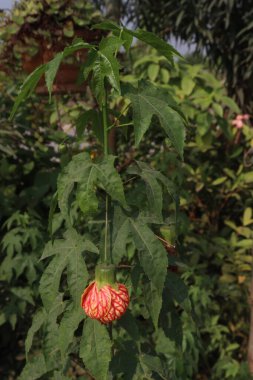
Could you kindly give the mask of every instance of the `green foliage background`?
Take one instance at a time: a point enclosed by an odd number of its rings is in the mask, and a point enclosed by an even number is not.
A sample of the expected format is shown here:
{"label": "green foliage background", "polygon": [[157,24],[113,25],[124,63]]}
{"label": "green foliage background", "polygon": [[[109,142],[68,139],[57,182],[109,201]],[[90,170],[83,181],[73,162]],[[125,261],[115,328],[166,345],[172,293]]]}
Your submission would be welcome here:
{"label": "green foliage background", "polygon": [[[249,318],[248,289],[251,271],[252,221],[251,205],[253,174],[251,167],[252,128],[246,124],[241,131],[232,126],[231,119],[240,111],[235,103],[226,95],[222,78],[217,79],[202,65],[190,65],[180,60],[173,66],[155,51],[142,47],[132,49],[131,59],[125,58],[126,68],[119,79],[125,84],[124,90],[135,102],[139,95],[132,87],[140,80],[148,80],[160,87],[160,95],[153,90],[161,103],[167,95],[167,103],[184,113],[188,122],[184,162],[181,163],[170,141],[158,127],[159,115],[152,118],[152,125],[139,147],[135,149],[131,113],[124,111],[127,103],[117,96],[110,99],[116,118],[121,112],[128,127],[117,127],[118,166],[127,180],[133,176],[138,178],[128,185],[126,199],[130,205],[143,211],[142,218],[150,217],[146,210],[153,213],[152,220],[159,220],[162,209],[166,210],[167,224],[155,231],[170,244],[175,244],[175,231],[174,200],[180,195],[180,211],[178,217],[178,256],[168,246],[170,267],[163,294],[163,305],[158,328],[158,310],[161,304],[155,290],[141,271],[135,249],[146,250],[138,235],[146,236],[149,244],[158,244],[149,230],[137,221],[127,218],[119,207],[115,206],[113,217],[120,229],[113,232],[113,254],[116,264],[122,265],[117,278],[131,286],[132,298],[131,311],[113,326],[114,356],[109,369],[115,378],[146,379],[249,379],[245,360],[246,356]],[[85,257],[88,270],[91,275],[97,259],[97,246],[102,247],[103,224],[99,222],[104,212],[101,192],[104,188],[125,208],[125,201],[112,162],[103,169],[114,182],[114,194],[110,182],[96,173],[92,179],[99,189],[96,194],[89,188],[74,187],[76,198],[70,195],[73,185],[65,175],[72,175],[73,184],[81,179],[77,164],[79,160],[95,173],[96,167],[90,157],[101,155],[101,145],[97,141],[98,131],[91,128],[96,114],[93,100],[74,97],[55,98],[57,109],[36,95],[19,109],[13,125],[8,121],[9,111],[16,95],[12,80],[1,79],[1,100],[2,120],[1,139],[1,225],[1,320],[3,359],[1,370],[4,378],[21,372],[26,354],[29,359],[20,379],[53,378],[90,378],[90,373],[96,373],[95,378],[103,378],[109,358],[110,343],[106,329],[90,320],[83,321],[84,314],[75,310],[69,300],[68,290],[77,307],[80,293],[88,279],[88,274],[81,261],[77,293],[72,287],[71,259],[85,248]],[[69,186],[69,199],[64,198],[66,193],[58,194],[61,213],[57,208],[50,230],[56,236],[52,246],[47,228],[49,207],[57,186],[58,177],[58,191]],[[149,192],[145,195],[146,188],[156,189],[157,193],[168,188],[163,204]],[[77,125],[78,140],[62,131],[62,125]],[[64,218],[67,224],[78,226],[78,233],[84,233],[84,240],[72,230],[64,235]],[[67,243],[68,248],[64,260],[56,254],[51,262],[49,256],[62,252]],[[61,272],[68,265],[63,275],[59,295],[57,293]],[[150,176],[161,171],[167,179],[158,174],[155,183]],[[95,336],[99,336],[100,342],[97,348],[93,346]],[[90,211],[96,215],[97,223],[92,223]],[[88,367],[78,358],[78,344],[81,344],[80,357]],[[85,148],[87,155],[74,155]],[[86,210],[87,197],[92,207]],[[151,169],[138,161],[150,163]],[[124,264],[133,265],[133,269],[125,268]],[[6,354],[13,347],[13,356]],[[129,229],[140,233],[130,235]],[[59,168],[65,168],[59,178]],[[96,354],[101,361],[97,367]],[[133,120],[137,111],[133,106]],[[46,310],[41,308],[41,297]],[[52,291],[48,292],[54,278]],[[137,164],[129,166],[133,159]],[[176,270],[184,281],[180,281]],[[147,112],[144,116],[151,119]],[[117,91],[117,82],[113,83]]]}

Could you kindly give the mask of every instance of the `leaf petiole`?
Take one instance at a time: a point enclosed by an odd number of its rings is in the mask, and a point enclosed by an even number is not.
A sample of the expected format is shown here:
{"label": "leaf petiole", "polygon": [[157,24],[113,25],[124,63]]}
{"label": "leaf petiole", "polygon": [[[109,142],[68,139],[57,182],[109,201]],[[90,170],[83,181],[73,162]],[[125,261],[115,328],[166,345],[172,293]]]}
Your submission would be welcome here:
{"label": "leaf petiole", "polygon": [[130,125],[133,125],[133,122],[127,122],[129,123],[118,124],[120,125],[113,124],[108,127],[107,130],[108,131],[115,127],[116,128],[122,127]]}

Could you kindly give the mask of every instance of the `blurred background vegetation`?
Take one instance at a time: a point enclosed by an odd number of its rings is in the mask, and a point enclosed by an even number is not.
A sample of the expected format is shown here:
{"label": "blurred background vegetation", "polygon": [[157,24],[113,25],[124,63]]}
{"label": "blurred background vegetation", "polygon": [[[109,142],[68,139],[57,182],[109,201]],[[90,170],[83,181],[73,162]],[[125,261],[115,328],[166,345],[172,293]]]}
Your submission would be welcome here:
{"label": "blurred background vegetation", "polygon": [[[56,52],[78,35],[88,39],[97,38],[88,34],[87,28],[106,15],[131,27],[139,26],[157,32],[166,39],[173,37],[192,45],[192,53],[171,67],[162,56],[140,45],[135,45],[129,56],[121,55],[128,69],[122,72],[122,81],[134,82],[143,77],[164,87],[180,106],[188,121],[186,144],[183,165],[178,159],[168,141],[159,134],[155,123],[137,151],[134,147],[131,129],[115,129],[110,138],[111,149],[119,156],[120,165],[127,165],[131,160],[140,157],[171,178],[178,188],[180,199],[179,233],[177,251],[184,265],[178,269],[188,287],[193,309],[193,317],[182,310],[182,349],[177,348],[169,338],[159,335],[156,349],[166,357],[170,371],[176,380],[218,380],[223,379],[248,380],[247,350],[250,326],[250,293],[253,235],[252,229],[253,135],[251,110],[252,106],[253,56],[252,18],[253,10],[251,2],[232,0],[208,2],[201,0],[195,2],[167,0],[157,1],[95,1],[91,3],[84,0],[27,0],[19,3],[11,12],[2,12],[0,22],[0,153],[0,214],[1,226],[0,287],[0,379],[16,379],[25,363],[24,342],[36,305],[40,304],[38,286],[44,263],[39,261],[44,244],[49,240],[47,225],[50,203],[56,188],[56,181],[60,168],[74,152],[85,149],[95,156],[99,148],[95,142],[95,137],[89,125],[83,128],[79,118],[82,108],[89,109],[95,106],[88,90],[73,86],[64,86],[60,79],[54,90],[53,102],[49,104],[41,82],[38,92],[20,108],[13,123],[8,120],[18,88],[27,74],[31,57],[38,59],[42,40],[49,59],[51,50]],[[73,363],[71,378],[87,378]],[[164,238],[173,244],[172,232],[164,230]],[[74,61],[68,62],[73,68],[85,58],[76,56]],[[62,222],[59,216],[52,228],[58,229]],[[77,123],[80,140],[75,140]],[[122,107],[120,101],[115,103],[115,109]]]}

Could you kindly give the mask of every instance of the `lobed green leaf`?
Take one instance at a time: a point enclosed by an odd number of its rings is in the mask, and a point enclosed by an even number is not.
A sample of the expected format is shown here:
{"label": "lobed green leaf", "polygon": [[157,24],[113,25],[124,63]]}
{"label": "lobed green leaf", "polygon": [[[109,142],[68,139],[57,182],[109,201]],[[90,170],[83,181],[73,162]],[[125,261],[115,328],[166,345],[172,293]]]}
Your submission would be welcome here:
{"label": "lobed green leaf", "polygon": [[84,313],[81,307],[76,307],[72,304],[70,304],[65,311],[62,319],[61,320],[58,333],[58,345],[60,348],[62,358],[64,358],[66,355],[68,348],[73,341],[74,334],[80,323],[84,318]]}
{"label": "lobed green leaf", "polygon": [[174,109],[174,104],[172,105],[168,104],[168,94],[162,89],[157,88],[152,84],[141,81],[137,89],[131,85],[125,86],[124,95],[131,100],[133,111],[133,119],[135,135],[135,142],[137,146],[139,144],[143,136],[151,124],[152,118],[155,115],[158,119],[162,127],[182,159],[183,159],[183,153],[185,134],[184,125],[184,121],[180,114]]}
{"label": "lobed green leaf", "polygon": [[173,64],[172,56],[175,55],[181,57],[180,53],[176,50],[169,44],[163,40],[153,33],[139,29],[134,31],[128,29],[124,27],[122,27],[111,21],[104,21],[103,23],[97,24],[92,27],[95,29],[109,30],[117,35],[121,35],[124,33],[133,37],[134,37],[156,49],[160,54],[164,56]]}
{"label": "lobed green leaf", "polygon": [[140,254],[138,255],[140,263],[149,279],[158,292],[159,295],[163,295],[162,294],[167,271],[168,261],[167,253],[163,246],[148,226],[143,224],[137,220],[130,219],[130,223],[132,232],[133,239],[137,248]]}
{"label": "lobed green leaf", "polygon": [[58,196],[59,206],[63,216],[69,225],[71,225],[71,221],[69,215],[69,206],[68,204],[70,195],[75,183],[80,183],[84,191],[94,191],[94,187],[99,187],[106,191],[111,196],[112,200],[119,202],[122,206],[126,208],[128,207],[125,199],[123,184],[120,176],[114,166],[115,157],[110,155],[102,160],[96,162],[91,160],[88,154],[81,153],[73,157],[72,161],[66,166],[63,172],[58,179]]}
{"label": "lobed green leaf", "polygon": [[111,358],[111,342],[106,327],[96,320],[94,320],[87,318],[84,323],[83,332],[80,344],[80,356],[84,362],[88,369],[96,380],[108,380],[108,375],[109,365]]}
{"label": "lobed green leaf", "polygon": [[52,255],[54,255],[54,257],[42,275],[40,283],[40,292],[43,303],[47,311],[52,307],[57,296],[60,282],[63,271],[67,266],[67,278],[70,292],[74,305],[79,305],[82,292],[86,285],[88,280],[88,272],[83,258],[82,253],[87,249],[97,252],[97,248],[89,241],[85,242],[82,237],[75,232],[75,230],[68,230],[64,239],[55,240],[53,243],[49,242],[46,246],[45,250],[42,256],[43,259]]}
{"label": "lobed green leaf", "polygon": [[25,342],[25,346],[26,358],[28,358],[28,354],[32,346],[32,344],[34,336],[39,329],[40,329],[44,322],[46,318],[46,314],[44,310],[43,309],[37,311],[33,318],[31,327],[29,328]]}

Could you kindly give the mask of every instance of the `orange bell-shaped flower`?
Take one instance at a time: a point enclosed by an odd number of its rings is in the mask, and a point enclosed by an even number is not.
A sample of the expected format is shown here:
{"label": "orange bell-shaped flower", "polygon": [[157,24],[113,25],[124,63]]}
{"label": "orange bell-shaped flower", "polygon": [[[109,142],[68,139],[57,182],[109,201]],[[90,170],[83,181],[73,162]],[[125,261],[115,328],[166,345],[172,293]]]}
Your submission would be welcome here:
{"label": "orange bell-shaped flower", "polygon": [[85,312],[90,318],[99,320],[102,323],[109,323],[121,317],[125,312],[129,303],[129,296],[127,288],[122,284],[116,283],[115,278],[115,268],[112,266],[98,266],[96,269],[96,279],[85,289],[81,299],[81,305]]}

